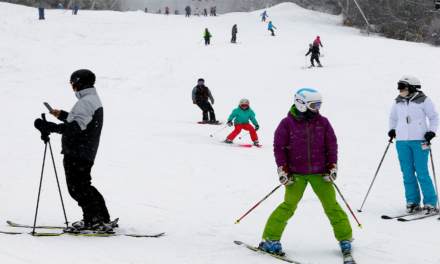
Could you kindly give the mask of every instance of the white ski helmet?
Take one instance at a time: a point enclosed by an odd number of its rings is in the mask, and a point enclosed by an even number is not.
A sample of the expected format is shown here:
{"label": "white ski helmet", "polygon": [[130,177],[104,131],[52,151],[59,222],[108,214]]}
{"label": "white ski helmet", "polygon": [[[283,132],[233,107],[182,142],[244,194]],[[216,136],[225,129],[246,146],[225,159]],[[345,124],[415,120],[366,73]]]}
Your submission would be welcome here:
{"label": "white ski helmet", "polygon": [[309,109],[315,110],[319,110],[322,104],[322,97],[320,93],[315,90],[308,88],[303,88],[299,90],[298,90],[295,95],[295,104],[297,108],[300,112],[306,112],[308,108]]}
{"label": "white ski helmet", "polygon": [[398,84],[398,88],[408,88],[409,93],[412,93],[417,91],[421,89],[421,83],[419,79],[413,76],[408,75],[404,75],[399,81]]}
{"label": "white ski helmet", "polygon": [[239,103],[240,107],[242,105],[249,105],[249,100],[247,99],[241,99]]}

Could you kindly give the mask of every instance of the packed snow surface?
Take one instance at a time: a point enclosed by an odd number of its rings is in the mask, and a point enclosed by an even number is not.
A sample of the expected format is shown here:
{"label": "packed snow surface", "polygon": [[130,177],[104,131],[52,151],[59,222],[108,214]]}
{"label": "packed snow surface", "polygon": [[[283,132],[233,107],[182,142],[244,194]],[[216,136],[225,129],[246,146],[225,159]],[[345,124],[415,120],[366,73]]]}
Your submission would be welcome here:
{"label": "packed snow surface", "polygon": [[[32,237],[28,235],[0,235],[0,263],[279,263],[279,260],[236,246],[233,241],[238,240],[255,245],[259,244],[267,218],[283,200],[284,188],[277,191],[238,224],[233,223],[279,184],[272,148],[274,130],[293,104],[294,93],[301,88],[314,88],[321,92],[324,99],[321,113],[329,119],[335,130],[339,145],[339,175],[336,182],[353,210],[360,207],[388,143],[388,115],[397,93],[396,82],[405,74],[417,76],[422,82],[423,90],[439,107],[438,71],[439,51],[431,46],[361,35],[358,30],[340,26],[341,17],[301,9],[293,4],[282,4],[266,10],[277,29],[275,37],[271,37],[266,23],[261,22],[260,11],[249,13],[233,13],[216,17],[193,17],[156,15],[140,12],[79,11],[77,16],[57,10],[46,10],[46,21],[39,21],[37,9],[0,3],[0,75],[1,79],[0,100],[1,115],[0,140],[1,179],[0,184],[0,231],[30,231],[6,226],[6,220],[26,224],[33,224],[44,148],[33,122],[46,110],[42,102],[47,102],[54,108],[69,111],[77,100],[69,84],[70,73],[79,69],[91,69],[97,76],[96,87],[104,106],[105,118],[100,148],[92,171],[93,183],[105,197],[112,218],[120,217],[119,232],[145,234],[166,232],[166,236],[157,239],[122,237],[101,238],[64,236],[58,237]],[[364,228],[359,228],[339,196],[338,200],[349,215],[354,231],[353,255],[358,263],[370,264],[393,263],[406,264],[439,263],[439,222],[436,217],[407,223],[380,219],[381,215],[403,213],[406,204],[401,173],[394,144],[392,144],[362,212],[356,214]],[[331,227],[318,199],[309,186],[282,238],[283,247],[289,257],[302,263],[341,264],[342,257]],[[262,129],[258,132],[263,148],[234,148],[219,144],[233,129],[227,128],[212,137],[222,126],[198,125],[202,118],[201,111],[191,100],[191,92],[198,78],[204,78],[215,98],[214,108],[218,119],[224,123],[241,98],[248,98]],[[62,225],[64,219],[51,160],[47,157],[37,225]],[[69,222],[82,219],[81,210],[67,192],[61,154],[60,135],[54,134],[51,141]],[[317,35],[321,35],[324,68],[303,69],[309,45]],[[200,43],[205,27],[213,34],[211,47]],[[434,139],[433,154],[440,169],[439,140]],[[231,27],[238,24],[237,44],[230,44]],[[236,143],[252,143],[247,135]],[[53,117],[48,115],[48,121],[59,122]]]}

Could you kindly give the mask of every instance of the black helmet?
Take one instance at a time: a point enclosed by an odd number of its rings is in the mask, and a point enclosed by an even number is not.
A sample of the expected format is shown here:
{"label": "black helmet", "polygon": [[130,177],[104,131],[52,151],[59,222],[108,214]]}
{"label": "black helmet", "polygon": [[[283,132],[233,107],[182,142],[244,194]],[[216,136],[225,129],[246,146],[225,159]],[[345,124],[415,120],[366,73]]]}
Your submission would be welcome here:
{"label": "black helmet", "polygon": [[199,77],[198,82],[204,82],[206,81],[202,78],[200,78]]}
{"label": "black helmet", "polygon": [[95,83],[96,77],[94,73],[89,70],[85,69],[81,69],[74,72],[72,74],[70,78],[70,83],[72,84],[73,88],[76,88],[78,92],[79,91],[86,88],[92,87]]}

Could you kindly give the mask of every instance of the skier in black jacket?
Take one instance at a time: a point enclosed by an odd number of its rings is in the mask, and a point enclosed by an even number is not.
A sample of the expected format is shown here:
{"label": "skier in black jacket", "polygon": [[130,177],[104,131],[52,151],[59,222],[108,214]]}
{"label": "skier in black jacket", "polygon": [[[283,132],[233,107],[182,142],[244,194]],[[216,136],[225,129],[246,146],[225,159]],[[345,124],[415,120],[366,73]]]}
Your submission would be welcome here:
{"label": "skier in black jacket", "polygon": [[95,187],[91,185],[91,172],[99,145],[102,127],[103,127],[103,107],[94,85],[96,77],[90,70],[79,70],[74,72],[71,76],[70,82],[78,100],[70,112],[55,109],[50,113],[65,123],[57,124],[40,119],[36,119],[34,125],[42,134],[42,139],[47,140],[48,133],[57,133],[62,134],[62,153],[64,157],[63,163],[65,171],[67,184],[69,193],[73,199],[77,201],[83,212],[83,220],[72,223],[73,230],[91,230],[112,231],[113,226],[110,223],[110,217],[103,197]]}
{"label": "skier in black jacket", "polygon": [[235,24],[232,29],[232,36],[231,43],[236,43],[236,34],[238,33],[237,26],[236,24]]}
{"label": "skier in black jacket", "polygon": [[304,56],[308,56],[311,52],[312,53],[311,58],[311,67],[315,67],[314,62],[315,59],[319,67],[322,67],[319,60],[320,51],[319,50],[319,46],[314,46],[311,44],[309,44],[309,49],[308,53]]}
{"label": "skier in black jacket", "polygon": [[[208,123],[218,123],[218,121],[216,121],[214,110],[208,100],[208,98],[210,99],[212,104],[214,104],[214,99],[209,88],[204,85],[205,80],[201,78],[197,80],[199,81],[197,86],[193,88],[192,95],[193,104],[197,104],[199,107],[203,112],[203,122]],[[210,118],[208,121],[208,111],[209,113]]]}

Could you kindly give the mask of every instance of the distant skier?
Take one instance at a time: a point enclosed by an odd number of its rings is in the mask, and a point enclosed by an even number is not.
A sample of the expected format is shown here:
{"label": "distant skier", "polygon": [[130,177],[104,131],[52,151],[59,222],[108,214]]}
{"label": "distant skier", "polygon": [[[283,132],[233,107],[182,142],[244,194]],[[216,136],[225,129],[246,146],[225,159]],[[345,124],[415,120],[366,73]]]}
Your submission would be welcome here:
{"label": "distant skier", "polygon": [[191,11],[191,9],[188,5],[185,9],[186,13],[185,17],[190,17]]}
{"label": "distant skier", "polygon": [[164,9],[166,10],[165,15],[169,15],[169,8],[167,7]]}
{"label": "distant skier", "polygon": [[311,63],[311,67],[315,67],[314,62],[315,59],[319,67],[322,67],[321,63],[320,65],[319,57],[320,53],[319,48],[318,46],[314,46],[311,44],[309,44],[309,49],[308,53],[304,56],[308,56],[311,52],[311,60],[310,58]]}
{"label": "distant skier", "polygon": [[204,16],[207,17],[207,10],[208,9],[204,8]]}
{"label": "distant skier", "polygon": [[64,154],[63,164],[65,170],[67,186],[69,193],[82,209],[83,213],[83,220],[79,221],[73,223],[69,230],[92,230],[112,231],[112,227],[110,223],[110,217],[103,197],[95,187],[91,185],[91,170],[94,164],[100,142],[101,132],[104,120],[103,107],[100,99],[94,86],[96,78],[92,71],[82,69],[74,72],[70,78],[70,83],[78,100],[70,112],[55,109],[50,113],[64,123],[58,124],[50,122],[40,119],[36,119],[34,125],[42,134],[42,139],[48,138],[49,133],[57,133],[62,134],[62,154]]}
{"label": "distant skier", "polygon": [[440,45],[440,39],[437,33],[434,33],[432,34],[433,44],[436,46]]}
{"label": "distant skier", "polygon": [[260,16],[262,16],[262,23],[264,21],[265,23],[266,20],[266,16],[269,17],[266,12],[265,10]]}
{"label": "distant skier", "polygon": [[175,10],[175,15],[179,15],[179,10]]}
{"label": "distant skier", "polygon": [[[439,116],[431,99],[424,94],[421,90],[421,82],[415,77],[406,75],[401,78],[398,83],[399,96],[395,100],[392,107],[389,120],[389,131],[388,136],[396,139],[396,146],[404,181],[406,200],[407,203],[406,208],[407,213],[415,213],[422,210],[420,205],[421,199],[420,188],[423,194],[424,214],[438,213],[436,192],[429,174],[428,165],[429,148],[426,143],[430,144],[431,140],[435,137],[439,124]],[[426,121],[427,117],[429,120],[429,127]]]}
{"label": "distant skier", "polygon": [[63,6],[60,2],[58,5],[58,9],[63,9]]}
{"label": "distant skier", "polygon": [[158,14],[161,14],[161,9],[159,9]]}
{"label": "distant skier", "polygon": [[[250,136],[255,146],[259,146],[259,142],[257,133],[255,132],[259,130],[259,125],[255,117],[254,111],[250,108],[250,104],[248,99],[241,99],[238,108],[234,109],[228,119],[228,126],[233,126],[233,122],[235,118],[235,130],[225,139],[224,143],[231,144],[236,137],[243,129],[250,132]],[[249,124],[249,119],[254,124],[255,128]]]}
{"label": "distant skier", "polygon": [[145,13],[148,13],[148,8],[145,8]]}
{"label": "distant skier", "polygon": [[236,24],[235,24],[232,29],[232,36],[231,43],[236,43],[236,34],[238,33],[237,26]]}
{"label": "distant skier", "polygon": [[210,45],[210,39],[212,36],[210,32],[209,33],[208,28],[206,28],[204,32],[205,44],[206,45]]}
{"label": "distant skier", "polygon": [[[200,78],[196,87],[193,88],[192,92],[192,96],[193,104],[197,104],[199,107],[203,112],[203,122],[210,123],[218,123],[217,119],[216,121],[214,110],[208,100],[208,98],[210,99],[212,104],[214,104],[214,99],[211,92],[208,87],[207,87],[203,84],[205,83],[204,79]],[[208,112],[209,114],[209,120],[208,117]]]}
{"label": "distant skier", "polygon": [[216,6],[214,6],[213,11],[214,11],[213,15],[216,16]]}
{"label": "distant skier", "polygon": [[197,7],[195,10],[194,16],[199,16],[199,11]]}
{"label": "distant skier", "polygon": [[323,46],[320,39],[320,36],[317,36],[313,43],[313,46],[317,46],[319,48],[320,45],[323,49]]}
{"label": "distant skier", "polygon": [[283,201],[270,216],[266,224],[262,237],[262,241],[259,245],[259,249],[281,256],[285,255],[280,241],[288,221],[294,214],[306,188],[309,183],[320,201],[333,229],[336,238],[340,245],[345,260],[352,261],[343,263],[355,263],[351,258],[352,229],[348,217],[336,200],[336,194],[332,182],[336,180],[338,168],[338,148],[337,139],[333,129],[327,118],[320,115],[319,110],[322,104],[322,97],[320,93],[312,89],[307,88],[296,91],[294,105],[289,111],[286,118],[281,121],[274,134],[274,152],[279,180],[285,187],[286,192]]}
{"label": "distant skier", "polygon": [[275,36],[273,28],[278,29],[272,24],[271,20],[268,25],[268,30],[272,32],[272,36]]}
{"label": "distant skier", "polygon": [[210,12],[210,16],[213,16],[214,12],[214,8],[212,7],[211,6]]}

